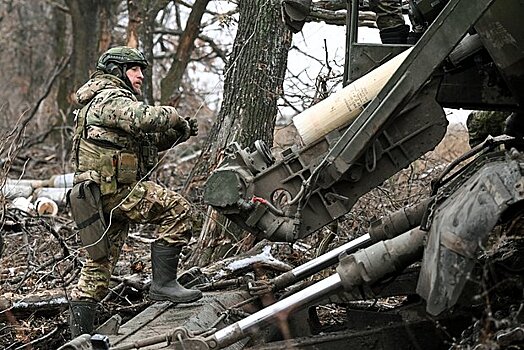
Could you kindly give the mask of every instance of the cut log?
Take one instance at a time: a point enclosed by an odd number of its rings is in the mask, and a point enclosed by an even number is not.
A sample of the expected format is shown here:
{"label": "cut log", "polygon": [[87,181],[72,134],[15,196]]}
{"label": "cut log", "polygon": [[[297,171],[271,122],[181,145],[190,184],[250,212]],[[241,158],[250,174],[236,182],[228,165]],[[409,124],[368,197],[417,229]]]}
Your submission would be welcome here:
{"label": "cut log", "polygon": [[0,315],[4,314],[7,312],[20,316],[32,313],[36,311],[41,312],[60,312],[64,310],[68,307],[68,302],[63,290],[50,290],[48,291],[43,291],[28,295],[23,295],[11,293],[4,293],[0,298],[0,307],[2,311]]}

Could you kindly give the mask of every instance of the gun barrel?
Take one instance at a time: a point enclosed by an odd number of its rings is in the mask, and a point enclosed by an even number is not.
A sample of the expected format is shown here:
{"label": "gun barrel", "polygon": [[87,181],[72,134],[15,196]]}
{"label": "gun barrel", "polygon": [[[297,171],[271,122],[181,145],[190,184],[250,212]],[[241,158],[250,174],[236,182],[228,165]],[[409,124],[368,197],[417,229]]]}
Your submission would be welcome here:
{"label": "gun barrel", "polygon": [[360,249],[370,245],[373,241],[369,234],[365,234],[332,250],[293,269],[275,278],[273,282],[276,290],[280,290],[308,277],[324,269],[337,263],[340,254],[345,253],[350,254]]}
{"label": "gun barrel", "polygon": [[216,343],[218,348],[222,348],[235,342],[247,336],[254,331],[262,326],[279,319],[285,320],[290,313],[314,302],[334,292],[342,287],[340,276],[335,274],[306,288],[289,297],[275,303],[233,324],[218,331],[213,335],[213,339]]}

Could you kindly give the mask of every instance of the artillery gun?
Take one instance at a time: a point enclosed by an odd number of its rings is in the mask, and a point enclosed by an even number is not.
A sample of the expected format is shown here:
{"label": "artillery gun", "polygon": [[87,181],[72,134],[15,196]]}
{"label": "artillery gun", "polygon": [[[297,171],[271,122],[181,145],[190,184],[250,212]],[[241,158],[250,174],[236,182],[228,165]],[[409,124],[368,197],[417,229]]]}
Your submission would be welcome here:
{"label": "artillery gun", "polygon": [[[376,223],[367,234],[273,279],[269,289],[275,291],[287,287],[330,266],[338,265],[333,275],[265,307],[252,310],[250,315],[230,324],[218,320],[198,335],[184,322],[170,324],[171,332],[126,343],[113,337],[111,349],[156,348],[187,349],[239,349],[248,345],[258,349],[327,349],[349,347],[363,349],[444,348],[441,332],[446,329],[460,333],[481,305],[477,295],[487,297],[490,293],[483,290],[481,261],[493,227],[519,216],[524,196],[522,138],[503,135],[488,139],[452,163],[434,183],[431,197],[414,208],[406,208]],[[347,88],[395,54],[404,51],[404,59],[375,97],[363,105],[363,111],[344,125],[308,139],[306,146],[284,149],[278,162],[263,142],[256,142],[254,151],[232,144],[219,168],[210,177],[206,185],[205,200],[229,219],[262,239],[290,242],[306,237],[349,212],[359,198],[436,146],[444,136],[447,124],[443,107],[510,111],[523,117],[524,89],[524,33],[518,21],[524,17],[524,3],[516,1],[492,0],[425,1],[412,1],[424,18],[423,9],[437,4],[443,7],[416,45],[364,45],[355,42],[356,20],[350,21],[347,43],[347,64],[345,76]],[[312,309],[326,302],[341,303],[362,299],[363,295],[383,296],[406,295],[421,300],[391,312],[375,312],[347,309],[347,323],[333,333],[319,327]],[[500,347],[524,343],[521,310],[513,311],[518,325],[497,335]],[[517,274],[517,296],[522,302],[522,253],[518,250],[504,265],[504,272]],[[84,336],[64,345],[64,349],[110,348],[105,338]],[[271,330],[285,322],[285,339],[279,341]],[[358,1],[347,1],[352,17],[357,15]],[[351,111],[353,102],[342,97],[343,104]],[[267,344],[246,341],[249,337],[260,338]],[[247,303],[244,296],[241,302],[230,300],[238,307]],[[508,286],[506,298],[514,297]]]}

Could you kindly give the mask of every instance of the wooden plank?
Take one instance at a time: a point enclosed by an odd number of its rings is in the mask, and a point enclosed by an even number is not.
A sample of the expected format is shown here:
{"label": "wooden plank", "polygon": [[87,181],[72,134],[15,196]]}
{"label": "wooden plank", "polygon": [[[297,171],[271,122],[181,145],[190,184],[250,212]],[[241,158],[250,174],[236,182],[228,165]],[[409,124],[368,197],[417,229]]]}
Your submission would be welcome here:
{"label": "wooden plank", "polygon": [[[250,297],[248,293],[240,291],[222,292],[204,293],[203,298],[196,302],[188,304],[175,304],[168,302],[163,302],[155,303],[120,327],[118,335],[109,336],[110,340],[111,346],[123,346],[141,340],[148,338],[160,336],[171,332],[175,327],[184,326],[191,331],[202,331],[208,329],[218,318],[220,314],[228,308],[241,302]],[[142,348],[145,349],[159,349],[165,347],[166,343],[162,343]],[[227,348],[232,350],[242,349],[245,342],[240,342]],[[219,323],[218,329],[226,325],[223,323]]]}

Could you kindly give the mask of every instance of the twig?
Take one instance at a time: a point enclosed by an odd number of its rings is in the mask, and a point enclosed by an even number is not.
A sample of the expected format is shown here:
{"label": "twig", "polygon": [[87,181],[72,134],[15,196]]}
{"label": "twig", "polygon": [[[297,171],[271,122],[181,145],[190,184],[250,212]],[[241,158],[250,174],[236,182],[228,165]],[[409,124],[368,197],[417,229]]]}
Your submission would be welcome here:
{"label": "twig", "polygon": [[26,348],[30,345],[35,344],[48,338],[58,331],[58,327],[55,327],[52,331],[45,335],[39,338],[33,340],[21,346],[14,349],[14,350],[18,350]]}

